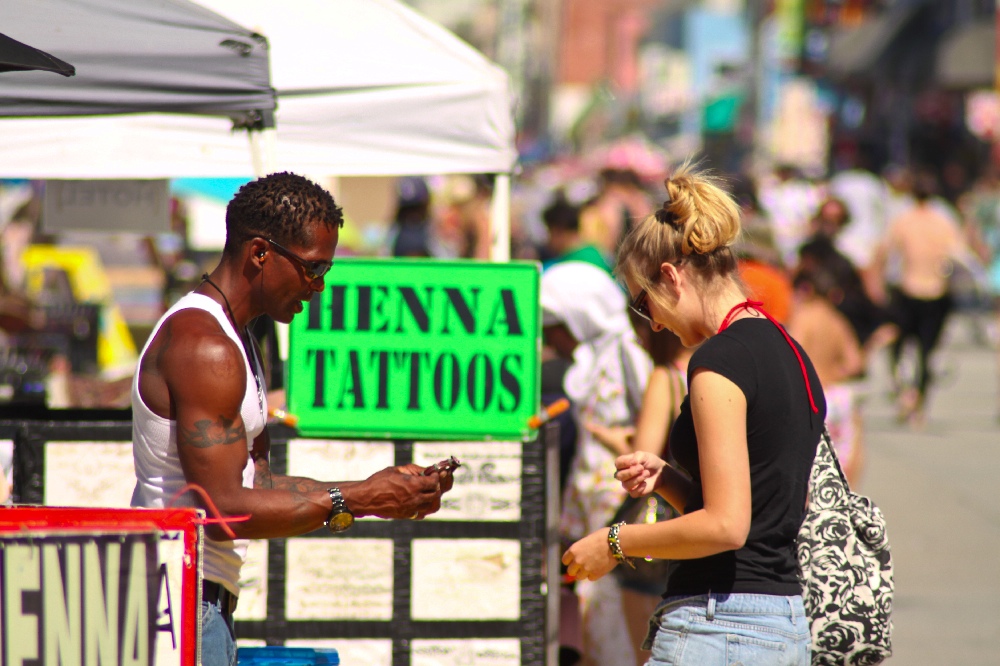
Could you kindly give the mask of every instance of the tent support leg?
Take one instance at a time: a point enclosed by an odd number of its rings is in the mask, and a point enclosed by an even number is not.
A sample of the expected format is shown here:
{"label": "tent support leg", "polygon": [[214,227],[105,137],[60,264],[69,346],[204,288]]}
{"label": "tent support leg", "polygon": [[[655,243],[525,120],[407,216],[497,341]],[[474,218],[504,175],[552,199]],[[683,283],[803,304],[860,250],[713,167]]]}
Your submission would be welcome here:
{"label": "tent support leg", "polygon": [[276,168],[276,131],[273,127],[268,129],[248,131],[253,169],[256,176],[261,177],[274,172]]}
{"label": "tent support leg", "polygon": [[509,174],[496,174],[490,210],[490,233],[491,237],[490,252],[490,260],[494,262],[505,262],[510,261],[511,203],[511,182]]}

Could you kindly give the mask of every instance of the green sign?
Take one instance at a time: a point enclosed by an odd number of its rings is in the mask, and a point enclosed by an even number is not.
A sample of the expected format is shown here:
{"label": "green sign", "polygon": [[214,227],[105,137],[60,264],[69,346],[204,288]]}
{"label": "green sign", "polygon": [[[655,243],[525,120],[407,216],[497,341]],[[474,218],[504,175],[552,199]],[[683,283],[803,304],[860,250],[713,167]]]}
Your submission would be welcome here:
{"label": "green sign", "polygon": [[533,262],[491,263],[464,261],[339,259],[326,278],[326,286],[291,323],[287,389],[289,411],[298,417],[298,429],[303,435],[327,437],[372,437],[392,439],[522,439],[532,436],[527,421],[539,408],[539,265]]}

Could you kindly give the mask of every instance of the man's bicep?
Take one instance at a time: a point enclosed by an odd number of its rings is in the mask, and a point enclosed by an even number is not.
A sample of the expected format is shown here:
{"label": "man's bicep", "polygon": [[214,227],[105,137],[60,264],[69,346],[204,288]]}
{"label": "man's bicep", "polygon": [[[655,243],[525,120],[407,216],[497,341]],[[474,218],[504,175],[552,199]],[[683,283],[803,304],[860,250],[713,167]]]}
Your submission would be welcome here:
{"label": "man's bicep", "polygon": [[241,485],[242,472],[247,460],[247,434],[240,410],[246,390],[246,372],[232,357],[236,355],[224,345],[205,344],[205,348],[198,351],[189,368],[194,367],[198,371],[188,371],[169,378],[170,393],[174,406],[178,455],[187,480],[205,487],[211,493],[212,489],[223,490],[232,484]]}

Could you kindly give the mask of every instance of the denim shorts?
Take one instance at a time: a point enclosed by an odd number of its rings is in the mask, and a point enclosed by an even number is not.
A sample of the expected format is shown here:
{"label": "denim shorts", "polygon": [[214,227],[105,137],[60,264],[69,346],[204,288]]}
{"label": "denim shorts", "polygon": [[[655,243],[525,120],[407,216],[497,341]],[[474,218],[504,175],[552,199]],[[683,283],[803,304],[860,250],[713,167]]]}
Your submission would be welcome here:
{"label": "denim shorts", "polygon": [[810,666],[810,631],[801,596],[784,596],[753,594],[709,594],[697,596],[667,597],[660,604],[650,621],[650,628],[643,648],[652,651],[647,666],[724,666],[732,664],[744,666]]}
{"label": "denim shorts", "polygon": [[237,662],[237,651],[233,619],[229,614],[223,614],[218,604],[203,601],[201,607],[202,641],[201,648],[201,666],[235,666]]}

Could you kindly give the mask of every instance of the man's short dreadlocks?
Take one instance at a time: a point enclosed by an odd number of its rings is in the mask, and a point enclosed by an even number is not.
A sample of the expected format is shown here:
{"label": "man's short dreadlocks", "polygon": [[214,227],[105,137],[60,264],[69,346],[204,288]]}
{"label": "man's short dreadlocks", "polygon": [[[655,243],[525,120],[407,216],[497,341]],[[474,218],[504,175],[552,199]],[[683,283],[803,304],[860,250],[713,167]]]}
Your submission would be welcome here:
{"label": "man's short dreadlocks", "polygon": [[289,172],[280,172],[257,179],[242,186],[227,206],[226,221],[227,237],[223,254],[234,254],[247,241],[256,236],[274,239],[278,242],[308,244],[313,240],[308,237],[307,228],[311,222],[320,221],[330,227],[343,227],[342,211],[328,191],[304,177]]}

